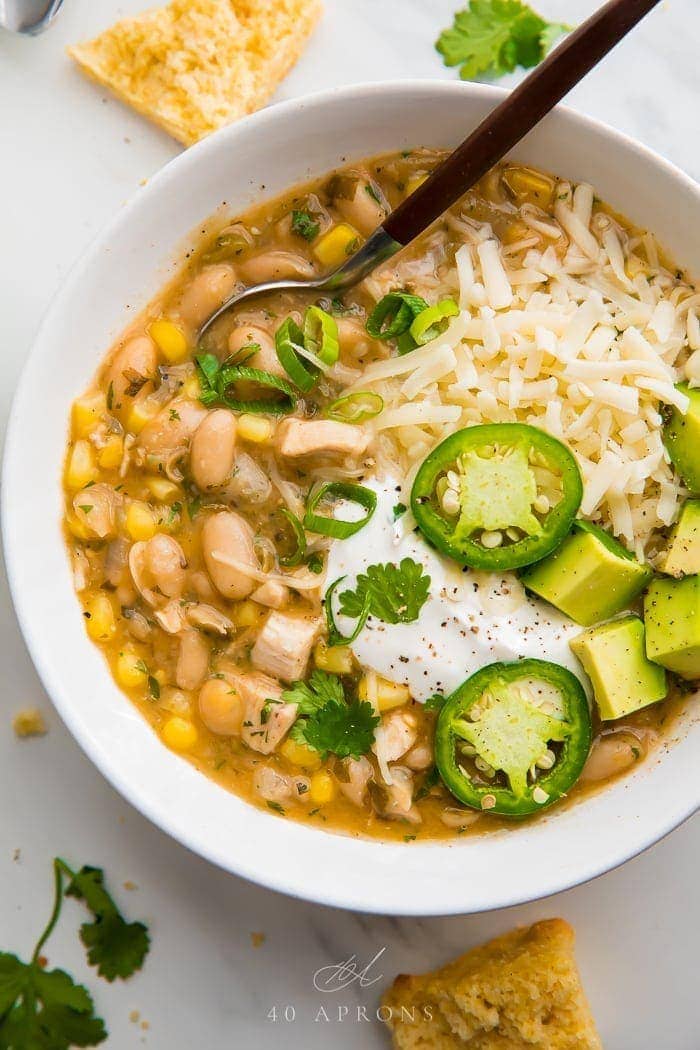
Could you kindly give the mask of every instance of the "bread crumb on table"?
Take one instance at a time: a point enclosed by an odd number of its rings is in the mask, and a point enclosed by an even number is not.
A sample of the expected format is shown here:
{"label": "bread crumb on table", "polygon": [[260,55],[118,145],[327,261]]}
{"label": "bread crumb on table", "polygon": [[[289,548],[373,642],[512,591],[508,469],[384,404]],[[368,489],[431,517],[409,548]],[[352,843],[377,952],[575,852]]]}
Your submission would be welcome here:
{"label": "bread crumb on table", "polygon": [[299,57],[321,14],[321,0],[193,0],[173,0],[170,4],[124,19],[93,40],[69,48],[69,53],[87,75],[188,146],[224,125],[259,109],[271,96]]}
{"label": "bread crumb on table", "polygon": [[382,1000],[381,1015],[392,1031],[394,1050],[571,1050],[603,1050],[582,986],[574,955],[574,931],[563,919],[553,919],[515,930],[474,949],[444,967],[420,976],[399,975]]}
{"label": "bread crumb on table", "polygon": [[19,711],[15,716],[13,720],[13,728],[17,737],[22,738],[45,735],[48,730],[42,713],[36,708],[26,708]]}
{"label": "bread crumb on table", "polygon": [[254,948],[258,948],[262,946],[266,939],[265,933],[261,932],[251,932],[250,936],[252,944]]}

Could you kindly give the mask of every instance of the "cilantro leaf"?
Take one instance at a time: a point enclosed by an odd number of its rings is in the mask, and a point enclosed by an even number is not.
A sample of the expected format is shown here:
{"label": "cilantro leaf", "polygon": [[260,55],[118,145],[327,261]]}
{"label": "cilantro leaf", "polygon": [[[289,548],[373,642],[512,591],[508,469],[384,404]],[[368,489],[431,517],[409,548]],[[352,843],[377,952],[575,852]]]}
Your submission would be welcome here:
{"label": "cilantro leaf", "polygon": [[342,683],[337,676],[318,669],[312,672],[308,681],[298,681],[282,693],[281,698],[285,702],[298,704],[298,713],[301,717],[314,714],[329,702],[334,701],[341,703],[345,703],[345,696]]}
{"label": "cilantro leaf", "polygon": [[423,570],[423,566],[409,557],[405,557],[398,566],[393,563],[378,564],[369,566],[366,574],[358,574],[355,590],[348,590],[340,593],[340,613],[356,619],[362,615],[367,598],[369,598],[369,614],[390,624],[415,622],[428,598],[431,579]]}
{"label": "cilantro leaf", "polygon": [[101,1019],[95,1016],[92,998],[84,987],[75,983],[69,975],[61,970],[45,971],[34,957],[30,963],[25,963],[10,953],[0,953],[0,1050],[67,1050],[71,1047],[93,1047],[107,1039],[107,1032]]}
{"label": "cilantro leaf", "polygon": [[440,711],[444,705],[448,697],[438,693],[435,693],[426,699],[423,706],[425,710]]}
{"label": "cilantro leaf", "polygon": [[310,717],[295,725],[300,727],[296,737],[319,752],[325,760],[329,752],[341,758],[348,757],[359,758],[370,750],[374,739],[374,732],[380,720],[369,702],[356,700],[349,703],[335,699],[331,699]]}
{"label": "cilantro leaf", "polygon": [[485,74],[497,77],[512,71],[519,65],[525,68],[532,68],[540,62],[559,37],[571,27],[563,24],[547,22],[522,0],[469,0],[468,7],[456,13],[453,26],[443,32],[435,44],[447,66],[460,66],[460,77],[465,80],[471,80]]}
{"label": "cilantro leaf", "polygon": [[318,235],[320,228],[320,224],[313,220],[312,216],[306,211],[302,210],[293,210],[291,228],[294,233],[296,233],[308,241],[313,241]]}
{"label": "cilantro leaf", "polygon": [[94,922],[82,924],[80,931],[81,940],[88,950],[88,961],[97,967],[98,973],[109,981],[119,978],[126,979],[141,967],[149,948],[149,936],[146,928],[142,922],[126,923],[104,885],[104,876],[101,869],[84,866],[73,878],[66,891],[66,895],[83,900],[94,916]]}

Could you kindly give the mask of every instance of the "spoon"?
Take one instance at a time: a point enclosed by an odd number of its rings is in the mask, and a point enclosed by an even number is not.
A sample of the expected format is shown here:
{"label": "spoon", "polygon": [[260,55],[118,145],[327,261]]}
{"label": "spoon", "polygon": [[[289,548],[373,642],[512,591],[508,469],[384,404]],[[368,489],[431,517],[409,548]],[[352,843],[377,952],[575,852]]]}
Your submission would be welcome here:
{"label": "spoon", "polygon": [[63,0],[0,0],[0,26],[13,32],[33,35],[37,35],[45,30],[49,25],[62,5]]}
{"label": "spoon", "polygon": [[294,290],[337,292],[350,288],[419,235],[512,149],[583,77],[609,53],[638,22],[658,4],[661,0],[610,0],[569,36],[499,106],[495,108],[459,147],[439,165],[428,179],[388,216],[359,250],[331,274],[312,280],[269,281],[237,291],[206,321],[199,333],[200,337],[228,310],[261,293]]}

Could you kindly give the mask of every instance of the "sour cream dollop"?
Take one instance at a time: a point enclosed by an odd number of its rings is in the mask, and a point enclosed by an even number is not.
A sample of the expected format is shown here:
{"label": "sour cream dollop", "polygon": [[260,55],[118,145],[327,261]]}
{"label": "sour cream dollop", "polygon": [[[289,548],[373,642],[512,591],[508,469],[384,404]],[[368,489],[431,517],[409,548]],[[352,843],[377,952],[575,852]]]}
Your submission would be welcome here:
{"label": "sour cream dollop", "polygon": [[[552,607],[527,594],[514,573],[498,574],[465,570],[429,547],[415,527],[409,511],[395,520],[394,508],[401,499],[401,485],[392,478],[382,483],[364,482],[377,492],[377,508],[370,522],[350,539],[334,541],[329,554],[327,584],[342,576],[346,577],[336,593],[355,588],[357,576],[373,564],[392,562],[397,564],[406,556],[421,564],[431,579],[430,595],[415,623],[390,625],[371,617],[351,647],[361,665],[392,681],[407,685],[416,700],[424,700],[435,693],[448,694],[479,669],[494,662],[533,657],[557,663],[571,670],[587,685],[579,665],[569,648],[569,640],[581,631],[581,627]],[[338,614],[335,621],[344,633],[351,633],[353,622]]]}

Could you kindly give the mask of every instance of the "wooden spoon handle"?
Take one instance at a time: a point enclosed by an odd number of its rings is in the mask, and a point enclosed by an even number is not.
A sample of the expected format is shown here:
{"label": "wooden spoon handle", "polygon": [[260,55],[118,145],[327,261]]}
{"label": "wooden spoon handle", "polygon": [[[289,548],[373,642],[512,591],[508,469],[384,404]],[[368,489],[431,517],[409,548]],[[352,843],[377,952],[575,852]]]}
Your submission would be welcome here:
{"label": "wooden spoon handle", "polygon": [[385,232],[401,245],[406,245],[423,231],[497,163],[609,52],[661,0],[610,0],[574,32],[492,112],[450,156],[436,168],[433,174],[393,212],[383,224]]}

